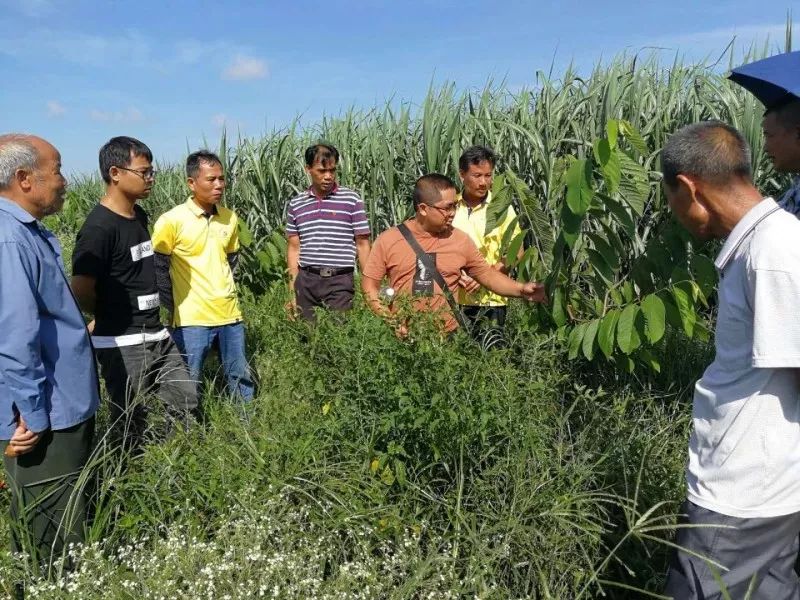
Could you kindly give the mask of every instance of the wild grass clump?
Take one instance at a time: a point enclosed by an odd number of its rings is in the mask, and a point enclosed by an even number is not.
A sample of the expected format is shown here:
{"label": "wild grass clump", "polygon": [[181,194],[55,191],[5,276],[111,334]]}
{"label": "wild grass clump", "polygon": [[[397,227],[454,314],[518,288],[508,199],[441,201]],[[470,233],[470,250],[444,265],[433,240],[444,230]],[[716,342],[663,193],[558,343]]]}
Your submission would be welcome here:
{"label": "wild grass clump", "polygon": [[205,400],[206,424],[157,444],[119,470],[117,456],[109,454],[92,465],[100,491],[88,547],[72,550],[79,559],[77,570],[54,582],[34,579],[24,560],[0,552],[0,580],[6,587],[17,578],[28,578],[37,598],[157,598],[225,597],[362,598],[568,598],[595,597],[605,580],[658,590],[667,552],[637,534],[637,520],[652,506],[668,501],[653,517],[672,513],[683,494],[682,471],[688,408],[672,390],[659,398],[658,382],[609,381],[602,389],[585,385],[586,373],[566,363],[561,341],[525,332],[515,313],[511,320],[512,342],[507,350],[485,353],[465,339],[445,342],[421,320],[412,327],[413,341],[401,341],[363,306],[347,316],[322,314],[316,327],[286,320],[282,307],[283,289],[247,302],[248,338],[260,384],[253,414],[246,420],[228,400],[218,397],[211,379]]}

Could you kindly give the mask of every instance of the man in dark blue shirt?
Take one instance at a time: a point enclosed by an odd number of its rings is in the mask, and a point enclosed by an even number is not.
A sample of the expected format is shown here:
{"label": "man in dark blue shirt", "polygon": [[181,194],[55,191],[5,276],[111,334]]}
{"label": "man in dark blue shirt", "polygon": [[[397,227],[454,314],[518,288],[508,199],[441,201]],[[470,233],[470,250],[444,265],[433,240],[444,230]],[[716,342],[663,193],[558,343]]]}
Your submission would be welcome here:
{"label": "man in dark blue shirt", "polygon": [[77,477],[89,458],[99,397],[98,381],[89,336],[65,275],[58,240],[39,223],[45,216],[58,212],[63,205],[66,182],[61,173],[60,156],[56,148],[38,137],[10,134],[0,136],[0,323],[0,447],[4,452],[4,465],[12,495],[13,548],[49,565],[65,551],[67,543],[83,541],[86,512],[84,491],[75,489]]}

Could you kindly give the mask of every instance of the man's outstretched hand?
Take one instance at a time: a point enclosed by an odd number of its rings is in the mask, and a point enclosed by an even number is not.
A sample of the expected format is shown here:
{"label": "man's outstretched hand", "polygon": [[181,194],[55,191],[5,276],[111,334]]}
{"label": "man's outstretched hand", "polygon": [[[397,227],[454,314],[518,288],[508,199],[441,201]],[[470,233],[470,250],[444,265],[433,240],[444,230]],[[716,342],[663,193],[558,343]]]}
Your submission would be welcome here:
{"label": "man's outstretched hand", "polygon": [[531,302],[546,303],[545,284],[534,282],[529,282],[522,284],[521,297],[527,301]]}

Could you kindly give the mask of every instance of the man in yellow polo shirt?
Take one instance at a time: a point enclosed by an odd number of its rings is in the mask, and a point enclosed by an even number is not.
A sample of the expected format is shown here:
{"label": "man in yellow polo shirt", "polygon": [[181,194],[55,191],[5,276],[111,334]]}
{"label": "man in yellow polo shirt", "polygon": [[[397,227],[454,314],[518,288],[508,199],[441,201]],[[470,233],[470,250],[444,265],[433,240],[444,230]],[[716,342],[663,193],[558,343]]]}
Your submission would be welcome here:
{"label": "man in yellow polo shirt", "polygon": [[[488,263],[507,275],[508,270],[501,256],[501,242],[508,228],[514,226],[513,237],[521,232],[519,225],[514,223],[516,216],[514,209],[510,207],[503,222],[486,234],[487,207],[491,201],[492,178],[497,156],[490,148],[483,146],[473,146],[466,149],[459,159],[459,173],[462,184],[462,192],[458,197],[457,211],[452,225],[468,234]],[[471,324],[474,336],[486,346],[498,346],[503,344],[503,332],[506,316],[506,299],[484,288],[468,275],[462,272],[458,300],[463,312]]]}
{"label": "man in yellow polo shirt", "polygon": [[226,187],[222,163],[214,153],[203,150],[189,155],[186,165],[187,181],[191,194],[187,201],[163,214],[156,222],[152,237],[156,261],[156,271],[161,302],[172,315],[173,337],[187,361],[191,377],[199,382],[204,361],[214,342],[218,342],[221,361],[230,392],[249,402],[253,397],[254,387],[245,353],[245,334],[234,279],[239,250],[238,219],[234,212],[220,205]]}

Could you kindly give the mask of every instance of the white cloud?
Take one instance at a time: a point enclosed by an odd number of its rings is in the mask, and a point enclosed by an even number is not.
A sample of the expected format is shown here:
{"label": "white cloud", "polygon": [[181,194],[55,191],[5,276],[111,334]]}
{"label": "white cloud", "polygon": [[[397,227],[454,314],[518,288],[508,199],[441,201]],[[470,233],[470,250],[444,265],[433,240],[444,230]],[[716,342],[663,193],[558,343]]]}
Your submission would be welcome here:
{"label": "white cloud", "polygon": [[144,120],[144,116],[140,110],[134,107],[131,107],[123,111],[104,111],[97,109],[92,109],[89,113],[89,117],[94,121],[102,122],[125,123],[139,122]]}
{"label": "white cloud", "polygon": [[47,111],[47,116],[53,118],[61,117],[66,113],[66,109],[59,101],[51,100],[46,103]]}
{"label": "white cloud", "polygon": [[212,117],[212,122],[215,126],[220,127],[226,126],[227,119],[227,115],[219,113]]}
{"label": "white cloud", "polygon": [[233,61],[222,73],[222,78],[228,80],[248,80],[261,79],[268,76],[268,65],[264,60],[242,54],[238,54]]}

